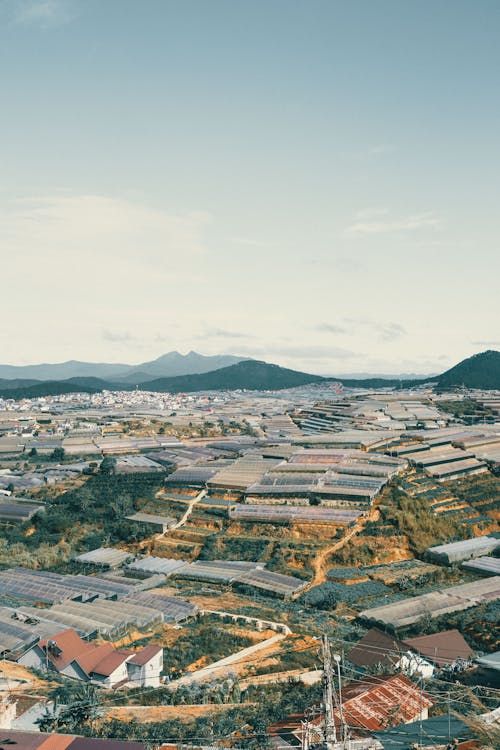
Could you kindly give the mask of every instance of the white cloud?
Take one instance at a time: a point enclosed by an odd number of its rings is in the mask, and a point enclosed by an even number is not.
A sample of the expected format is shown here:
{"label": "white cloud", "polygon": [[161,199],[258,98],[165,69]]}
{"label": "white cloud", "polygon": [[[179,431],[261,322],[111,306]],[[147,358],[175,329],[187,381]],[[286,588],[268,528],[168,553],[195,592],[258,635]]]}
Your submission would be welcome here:
{"label": "white cloud", "polygon": [[353,334],[361,330],[368,331],[375,334],[380,341],[391,342],[399,339],[403,336],[407,335],[407,332],[403,325],[391,321],[387,322],[382,322],[364,317],[357,317],[355,318],[344,318],[343,320],[349,328],[349,333]]}
{"label": "white cloud", "polygon": [[[192,257],[205,253],[201,236],[202,230],[209,217],[201,212],[184,215],[175,215],[158,208],[121,199],[97,195],[59,196],[55,195],[11,203],[0,210],[0,247],[4,248],[8,262],[17,271],[20,265],[26,261],[37,268],[42,277],[49,277],[55,270],[58,276],[69,277],[74,281],[76,267],[82,275],[111,272],[117,274],[124,265],[135,266],[143,270],[153,265],[159,274],[166,273],[170,275],[179,267],[185,267]],[[98,263],[98,267],[91,267],[91,262]]]}
{"label": "white cloud", "polygon": [[276,362],[276,357],[283,357],[292,360],[300,360],[305,363],[307,360],[322,361],[331,361],[335,359],[349,360],[352,359],[356,360],[359,356],[357,353],[343,348],[324,345],[320,344],[290,345],[277,343],[267,346],[245,347],[238,346],[236,352],[230,352],[240,355],[246,355],[256,357],[264,357],[269,359],[267,361]]}
{"label": "white cloud", "polygon": [[316,326],[316,330],[323,333],[343,334],[347,333],[347,329],[343,326],[335,324],[323,323]]}
{"label": "white cloud", "polygon": [[381,219],[373,218],[360,219],[345,228],[343,235],[345,237],[358,237],[375,235],[412,232],[424,229],[435,229],[439,228],[441,224],[441,219],[431,211],[418,214],[410,215],[405,217]]}
{"label": "white cloud", "polygon": [[[0,246],[3,301],[12,314],[0,334],[4,357],[16,361],[27,352],[34,358],[48,358],[50,351],[58,351],[62,357],[73,358],[105,357],[110,344],[120,357],[129,356],[132,349],[139,353],[154,334],[160,332],[173,338],[172,332],[181,321],[186,329],[190,325],[186,317],[197,311],[206,289],[205,267],[210,262],[204,238],[208,214],[194,212],[181,215],[135,201],[96,195],[54,195],[0,205]],[[126,340],[127,331],[135,340]]]}
{"label": "white cloud", "polygon": [[247,339],[254,338],[254,336],[245,332],[228,330],[216,327],[209,327],[202,333],[197,337],[202,340],[208,338],[233,339]]}
{"label": "white cloud", "polygon": [[240,237],[236,236],[237,237],[230,237],[229,240],[232,243],[245,246],[253,247],[259,249],[267,249],[273,247],[272,243],[264,240],[253,238]]}
{"label": "white cloud", "polygon": [[106,342],[113,343],[121,344],[126,343],[136,343],[140,340],[129,331],[114,331],[116,330],[103,329],[102,333],[102,337]]}
{"label": "white cloud", "polygon": [[62,26],[70,22],[76,17],[77,11],[75,3],[71,0],[18,0],[11,4],[12,8],[12,19],[13,23],[21,25],[30,25],[37,26],[42,29],[47,29]]}
{"label": "white cloud", "polygon": [[394,147],[389,144],[380,143],[353,151],[343,154],[344,158],[355,161],[366,162],[378,157],[388,156],[394,152]]}

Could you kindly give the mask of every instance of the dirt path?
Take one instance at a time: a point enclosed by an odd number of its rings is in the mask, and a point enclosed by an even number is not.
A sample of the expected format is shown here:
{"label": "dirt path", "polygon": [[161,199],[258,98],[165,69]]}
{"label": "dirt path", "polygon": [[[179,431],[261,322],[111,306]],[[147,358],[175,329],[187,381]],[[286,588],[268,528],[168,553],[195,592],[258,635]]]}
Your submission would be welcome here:
{"label": "dirt path", "polygon": [[180,520],[168,530],[175,530],[183,526],[191,514],[195,504],[199,502],[206,494],[208,491],[204,489],[191,500],[186,511]]}
{"label": "dirt path", "polygon": [[355,536],[362,532],[368,522],[375,520],[378,514],[377,501],[373,504],[368,513],[358,519],[354,526],[350,527],[342,538],[333,544],[322,548],[317,555],[312,564],[314,575],[312,581],[304,588],[292,596],[293,599],[314,587],[323,583],[327,580],[327,573],[330,567],[330,557],[341,549]]}
{"label": "dirt path", "polygon": [[[165,538],[169,532],[177,529],[183,526],[191,514],[194,507],[206,494],[208,490],[203,490],[191,499],[185,512],[179,521],[178,521],[165,532],[160,532],[149,537],[140,544],[139,549],[145,550],[150,554],[154,554],[156,542]],[[156,497],[161,497],[161,492],[156,494]]]}

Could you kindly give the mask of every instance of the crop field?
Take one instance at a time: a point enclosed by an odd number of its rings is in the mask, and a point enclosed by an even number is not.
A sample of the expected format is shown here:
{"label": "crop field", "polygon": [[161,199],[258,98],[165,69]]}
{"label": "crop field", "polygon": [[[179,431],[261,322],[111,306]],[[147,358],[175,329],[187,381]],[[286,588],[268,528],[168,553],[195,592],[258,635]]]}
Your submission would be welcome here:
{"label": "crop field", "polygon": [[395,585],[400,587],[402,583],[406,582],[411,583],[420,583],[431,580],[437,575],[441,575],[441,567],[414,559],[410,559],[385,565],[369,566],[363,569],[366,574],[374,580],[378,580],[388,586]]}
{"label": "crop field", "polygon": [[350,604],[356,602],[362,602],[369,601],[373,597],[379,597],[382,595],[391,594],[392,590],[378,581],[371,581],[349,584],[344,584],[331,581],[329,581],[313,588],[301,595],[300,600],[305,604],[314,607],[332,609],[340,603]]}

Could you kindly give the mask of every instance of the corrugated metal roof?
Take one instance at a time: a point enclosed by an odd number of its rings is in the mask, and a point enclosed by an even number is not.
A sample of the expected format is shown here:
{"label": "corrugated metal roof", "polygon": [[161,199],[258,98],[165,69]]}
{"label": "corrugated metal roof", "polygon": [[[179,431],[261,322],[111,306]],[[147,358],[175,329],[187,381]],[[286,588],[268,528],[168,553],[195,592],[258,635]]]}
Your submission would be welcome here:
{"label": "corrugated metal roof", "polygon": [[80,555],[75,558],[75,560],[82,563],[108,566],[111,567],[116,567],[122,564],[133,556],[130,552],[118,549],[101,547]]}

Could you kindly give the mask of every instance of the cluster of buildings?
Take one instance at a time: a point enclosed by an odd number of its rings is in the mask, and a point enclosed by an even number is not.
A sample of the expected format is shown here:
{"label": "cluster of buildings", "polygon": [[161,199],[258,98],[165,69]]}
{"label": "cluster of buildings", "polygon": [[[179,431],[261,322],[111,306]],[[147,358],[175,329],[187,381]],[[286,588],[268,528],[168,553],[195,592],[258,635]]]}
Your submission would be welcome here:
{"label": "cluster of buildings", "polygon": [[[45,509],[35,498],[38,488],[97,472],[102,458],[113,456],[112,472],[167,475],[156,501],[126,516],[127,520],[150,527],[152,534],[175,534],[195,506],[203,517],[228,520],[233,529],[262,529],[264,525],[326,530],[332,539],[372,521],[380,493],[392,482],[403,488],[409,497],[426,497],[433,512],[456,518],[457,502],[448,490],[448,481],[489,477],[500,464],[500,422],[465,426],[443,412],[430,391],[338,392],[321,384],[277,393],[235,393],[179,395],[134,392],[67,395],[21,402],[0,401],[0,523],[23,524]],[[154,643],[136,650],[111,644],[132,630],[149,631],[165,623],[176,625],[201,612],[195,604],[164,592],[164,585],[213,586],[292,600],[311,586],[311,581],[272,570],[272,564],[239,559],[216,559],[216,546],[206,560],[187,553],[161,557],[161,544],[154,555],[101,546],[74,559],[82,572],[69,574],[12,567],[0,571],[0,654],[28,668],[47,670],[104,688],[157,687],[162,683],[164,649]],[[275,748],[311,747],[323,740],[326,718],[331,722],[335,748],[344,750],[347,724],[352,750],[394,750],[420,743],[423,731],[444,746],[451,735],[470,743],[468,729],[451,715],[444,730],[440,717],[428,717],[437,700],[416,682],[433,679],[444,671],[459,673],[477,657],[456,628],[408,638],[400,634],[410,626],[500,599],[499,537],[493,530],[495,515],[468,505],[466,521],[490,524],[482,536],[427,548],[424,559],[436,565],[460,567],[462,582],[408,596],[384,588],[379,601],[352,607],[349,615],[369,630],[348,652],[343,664],[347,681],[329,719],[321,707],[312,707],[310,714],[287,717],[267,728]],[[167,436],[158,427],[137,437],[117,429],[120,422],[134,418],[186,427],[190,423],[247,425],[239,434],[186,438]],[[27,748],[86,750],[73,735],[56,741],[39,734]],[[499,671],[498,653],[477,658],[486,670]],[[500,396],[483,393],[481,404],[500,411]],[[121,746],[88,744],[88,750],[122,750]],[[29,453],[40,456],[39,466],[22,464]],[[44,460],[58,449],[64,449],[64,460]],[[13,711],[7,700],[3,708],[5,728]],[[341,573],[326,575],[327,583],[343,581]],[[138,742],[130,750],[144,750]]]}

